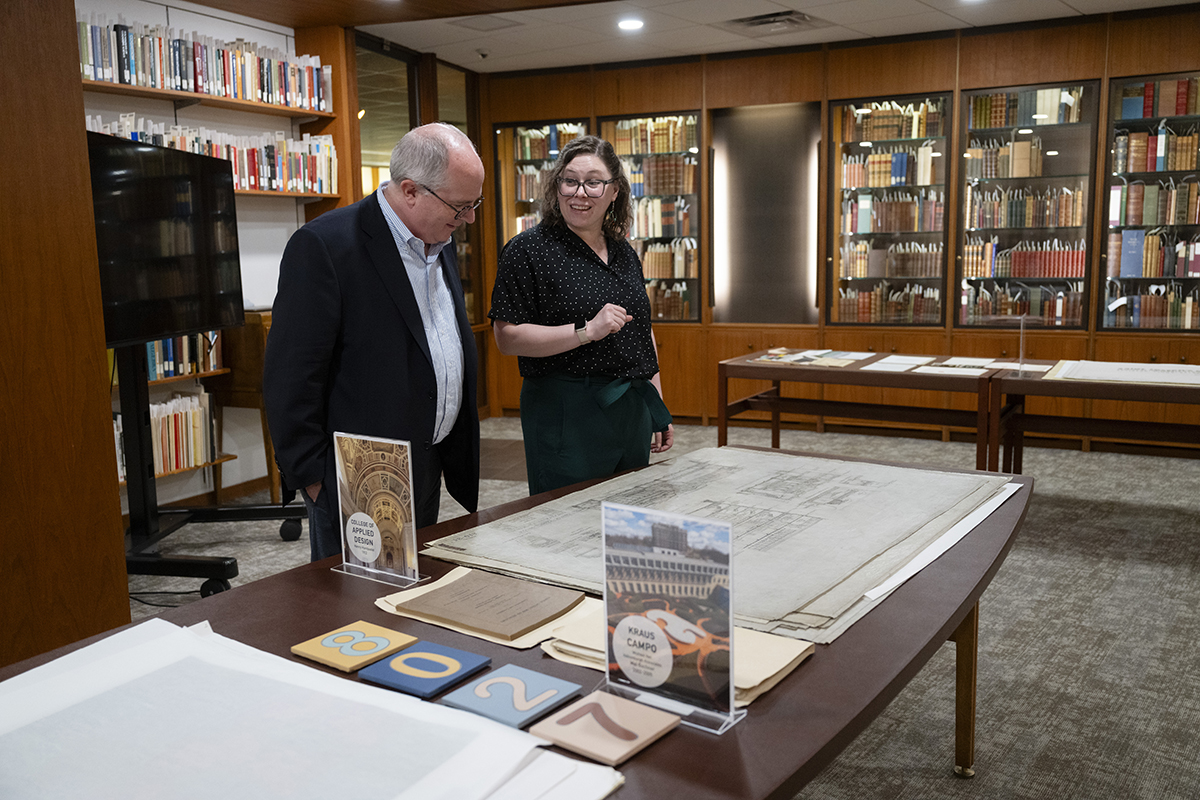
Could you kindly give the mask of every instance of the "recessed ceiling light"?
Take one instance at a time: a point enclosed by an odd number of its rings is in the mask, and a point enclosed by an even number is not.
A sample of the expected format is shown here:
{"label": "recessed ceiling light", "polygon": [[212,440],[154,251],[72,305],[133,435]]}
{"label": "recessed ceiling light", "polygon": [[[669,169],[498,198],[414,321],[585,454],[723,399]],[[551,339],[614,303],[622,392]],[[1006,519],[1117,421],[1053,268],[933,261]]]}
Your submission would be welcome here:
{"label": "recessed ceiling light", "polygon": [[631,18],[619,21],[618,26],[620,29],[628,31],[638,30],[642,28],[644,24],[642,20]]}

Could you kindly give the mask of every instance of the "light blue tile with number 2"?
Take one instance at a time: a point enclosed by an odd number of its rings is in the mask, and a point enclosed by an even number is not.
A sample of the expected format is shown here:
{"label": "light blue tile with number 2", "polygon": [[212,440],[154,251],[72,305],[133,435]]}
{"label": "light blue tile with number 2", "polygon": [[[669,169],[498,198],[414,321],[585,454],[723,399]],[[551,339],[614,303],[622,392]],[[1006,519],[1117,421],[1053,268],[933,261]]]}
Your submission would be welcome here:
{"label": "light blue tile with number 2", "polygon": [[578,695],[581,689],[580,685],[510,664],[496,669],[444,697],[441,702],[451,706],[476,713],[517,728],[527,725]]}

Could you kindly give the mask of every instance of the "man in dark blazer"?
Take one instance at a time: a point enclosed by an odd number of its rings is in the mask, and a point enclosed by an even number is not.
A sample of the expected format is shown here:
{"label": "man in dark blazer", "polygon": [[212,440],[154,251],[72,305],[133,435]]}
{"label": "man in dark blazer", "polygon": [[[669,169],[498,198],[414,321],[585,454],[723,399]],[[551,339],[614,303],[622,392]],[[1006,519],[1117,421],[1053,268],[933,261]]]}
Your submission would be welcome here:
{"label": "man in dark blazer", "polygon": [[442,473],[449,493],[468,511],[477,510],[479,470],[479,427],[476,398],[477,354],[465,307],[452,235],[457,228],[472,221],[481,196],[485,170],[470,140],[454,127],[437,123],[413,129],[399,141],[391,158],[391,181],[358,203],[323,214],[294,233],[284,251],[266,351],[263,385],[268,422],[284,487],[301,493],[308,507],[313,561],[342,552],[332,435],[334,431],[408,441],[411,445],[415,523],[419,528],[437,522]]}

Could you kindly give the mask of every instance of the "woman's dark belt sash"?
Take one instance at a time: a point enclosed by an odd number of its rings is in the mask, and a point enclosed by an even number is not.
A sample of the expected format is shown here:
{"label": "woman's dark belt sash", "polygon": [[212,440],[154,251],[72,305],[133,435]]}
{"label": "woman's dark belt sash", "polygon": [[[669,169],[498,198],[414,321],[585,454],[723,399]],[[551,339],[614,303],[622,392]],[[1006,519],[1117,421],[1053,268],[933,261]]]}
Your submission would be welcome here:
{"label": "woman's dark belt sash", "polygon": [[641,378],[617,377],[599,375],[579,376],[563,373],[556,373],[543,377],[546,379],[585,384],[590,387],[596,387],[593,394],[601,408],[608,408],[630,390],[639,394],[649,412],[651,420],[651,431],[665,431],[672,423],[672,418],[657,389],[649,380]]}

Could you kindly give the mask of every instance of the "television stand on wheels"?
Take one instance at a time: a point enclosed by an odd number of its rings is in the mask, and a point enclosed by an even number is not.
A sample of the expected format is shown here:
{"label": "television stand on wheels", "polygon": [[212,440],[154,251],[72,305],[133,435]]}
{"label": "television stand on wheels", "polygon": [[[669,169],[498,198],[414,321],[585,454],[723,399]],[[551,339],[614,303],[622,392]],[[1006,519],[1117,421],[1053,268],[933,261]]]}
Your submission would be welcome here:
{"label": "television stand on wheels", "polygon": [[124,439],[130,524],[126,536],[126,565],[128,574],[204,578],[200,595],[207,596],[230,589],[230,579],[238,575],[237,561],[234,557],[212,556],[163,556],[150,549],[159,541],[188,523],[247,521],[282,519],[297,524],[306,514],[304,506],[288,508],[271,505],[161,509],[157,502],[150,417],[148,363],[144,344],[116,347],[121,406],[125,416]]}

